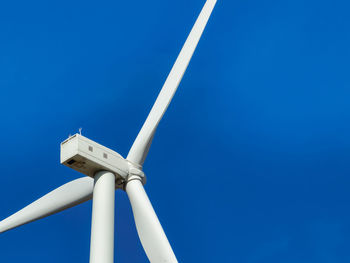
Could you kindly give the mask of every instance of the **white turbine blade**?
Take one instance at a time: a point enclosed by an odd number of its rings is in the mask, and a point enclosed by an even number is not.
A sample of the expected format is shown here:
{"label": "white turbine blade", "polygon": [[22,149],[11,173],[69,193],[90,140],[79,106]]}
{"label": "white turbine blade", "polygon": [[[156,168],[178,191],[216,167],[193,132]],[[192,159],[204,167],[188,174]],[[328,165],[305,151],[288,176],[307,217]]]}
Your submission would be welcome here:
{"label": "white turbine blade", "polygon": [[146,157],[154,135],[156,129],[160,121],[172,99],[183,76],[189,63],[206,25],[216,3],[216,0],[207,0],[182,49],[172,69],[167,78],[165,83],[152,108],[145,122],[133,144],[127,157],[128,160],[134,163],[142,166]]}
{"label": "white turbine blade", "polygon": [[150,202],[141,182],[138,180],[132,180],[127,183],[126,187],[126,191],[130,200],[131,205],[138,234],[142,244],[147,256],[151,263],[159,263],[164,262],[173,263],[178,262],[174,254],[167,238],[164,232],[156,214]]}
{"label": "white turbine blade", "polygon": [[94,179],[88,177],[84,177],[70,182],[54,190],[12,215],[0,222],[0,233],[44,217],[48,216],[86,201],[92,198],[93,189],[94,183]]}

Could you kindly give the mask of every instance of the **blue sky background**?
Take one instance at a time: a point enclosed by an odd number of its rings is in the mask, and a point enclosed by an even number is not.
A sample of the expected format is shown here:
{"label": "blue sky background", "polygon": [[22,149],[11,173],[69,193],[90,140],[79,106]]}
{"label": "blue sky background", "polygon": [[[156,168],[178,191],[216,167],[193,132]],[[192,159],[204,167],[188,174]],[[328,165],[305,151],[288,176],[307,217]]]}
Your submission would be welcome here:
{"label": "blue sky background", "polygon": [[[338,263],[350,261],[349,163],[350,155],[350,82],[349,73],[350,21],[348,1],[292,1],[219,1],[181,85],[158,130],[144,169],[148,179],[146,189],[180,262],[301,263]],[[205,0],[149,1],[35,1],[2,1],[0,5],[0,114],[1,166],[0,217],[4,218],[55,188],[82,175],[59,164],[59,143],[82,127],[84,135],[119,152],[125,156],[145,119]],[[69,210],[0,235],[0,262],[88,262],[90,237],[91,201]],[[118,190],[116,194],[116,262],[148,262],[138,239],[126,194]]]}

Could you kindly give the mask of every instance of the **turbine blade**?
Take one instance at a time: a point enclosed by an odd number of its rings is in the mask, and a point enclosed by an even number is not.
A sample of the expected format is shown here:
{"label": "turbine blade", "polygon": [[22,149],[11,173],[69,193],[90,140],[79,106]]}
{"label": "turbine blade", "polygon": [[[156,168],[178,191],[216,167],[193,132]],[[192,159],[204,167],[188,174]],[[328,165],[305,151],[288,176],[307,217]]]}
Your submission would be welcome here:
{"label": "turbine blade", "polygon": [[171,101],[184,74],[193,54],[203,32],[216,3],[216,0],[207,0],[186,41],[183,47],[158,96],[145,122],[133,144],[127,157],[127,160],[142,166],[144,162],[151,144],[155,131],[160,121]]}
{"label": "turbine blade", "polygon": [[142,183],[138,180],[132,180],[127,183],[126,190],[131,204],[137,231],[143,247],[145,251],[147,256],[151,263],[157,263],[164,262],[173,263],[178,262],[176,258],[165,234],[154,210],[143,187]]}
{"label": "turbine blade", "polygon": [[22,225],[53,214],[74,206],[84,202],[92,198],[93,189],[94,183],[94,179],[88,177],[84,177],[79,179],[74,180],[52,191],[19,211],[0,222],[0,233]]}

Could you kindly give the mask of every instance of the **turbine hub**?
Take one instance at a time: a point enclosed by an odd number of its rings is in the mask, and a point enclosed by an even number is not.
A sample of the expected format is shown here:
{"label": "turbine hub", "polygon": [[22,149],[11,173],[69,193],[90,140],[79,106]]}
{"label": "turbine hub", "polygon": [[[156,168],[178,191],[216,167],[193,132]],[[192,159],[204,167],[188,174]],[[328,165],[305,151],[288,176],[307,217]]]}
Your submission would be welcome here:
{"label": "turbine hub", "polygon": [[142,168],[137,167],[137,166],[129,161],[128,160],[129,168],[129,173],[126,179],[126,183],[127,183],[133,180],[140,180],[144,186],[145,182],[146,184],[146,177],[143,171],[141,170]]}

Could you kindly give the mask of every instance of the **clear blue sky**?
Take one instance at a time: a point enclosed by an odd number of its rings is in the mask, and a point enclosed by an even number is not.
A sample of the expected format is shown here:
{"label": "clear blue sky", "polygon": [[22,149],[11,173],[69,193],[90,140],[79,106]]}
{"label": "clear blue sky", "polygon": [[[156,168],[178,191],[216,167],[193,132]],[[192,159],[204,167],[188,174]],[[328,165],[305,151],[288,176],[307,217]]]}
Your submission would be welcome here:
{"label": "clear blue sky", "polygon": [[[144,168],[148,181],[145,187],[180,262],[295,263],[350,263],[350,196],[349,191],[350,175],[350,66],[350,21],[348,1],[267,1],[219,0],[216,8],[180,87],[159,127]],[[59,164],[59,143],[83,126],[83,135],[107,146],[126,156],[205,0],[105,1],[35,1],[2,1],[0,5],[0,114],[1,166],[0,217],[4,218],[53,189],[82,175]],[[91,214],[91,201],[79,206],[0,235],[0,262],[76,262],[88,262]],[[125,194],[119,190],[116,195],[116,262],[147,262],[136,232],[129,203]]]}

